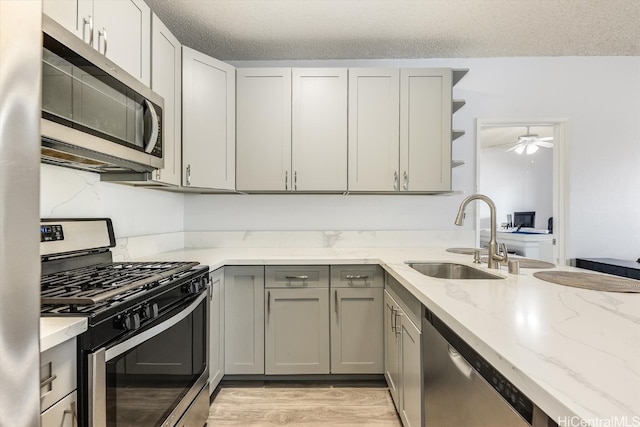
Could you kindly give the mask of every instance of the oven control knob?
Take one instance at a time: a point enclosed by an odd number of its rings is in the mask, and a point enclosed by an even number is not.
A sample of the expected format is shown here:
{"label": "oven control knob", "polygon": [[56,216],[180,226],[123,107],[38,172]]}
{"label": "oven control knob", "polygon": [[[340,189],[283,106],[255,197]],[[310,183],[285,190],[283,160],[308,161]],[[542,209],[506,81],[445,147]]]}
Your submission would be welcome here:
{"label": "oven control knob", "polygon": [[117,323],[119,328],[128,331],[138,329],[140,326],[140,315],[137,313],[133,313],[129,314],[125,314],[121,315]]}
{"label": "oven control knob", "polygon": [[142,320],[151,319],[156,318],[158,315],[158,306],[155,302],[154,304],[145,304],[141,306],[139,313]]}
{"label": "oven control knob", "polygon": [[191,283],[184,284],[182,289],[184,293],[193,294],[198,292],[198,284],[193,282],[189,282]]}

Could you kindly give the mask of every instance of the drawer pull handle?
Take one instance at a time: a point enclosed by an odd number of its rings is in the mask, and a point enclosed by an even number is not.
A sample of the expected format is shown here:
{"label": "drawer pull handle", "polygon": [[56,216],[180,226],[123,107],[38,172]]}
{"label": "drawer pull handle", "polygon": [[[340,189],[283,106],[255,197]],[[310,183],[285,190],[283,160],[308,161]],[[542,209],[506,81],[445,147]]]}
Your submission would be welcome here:
{"label": "drawer pull handle", "polygon": [[267,313],[270,314],[271,307],[271,303],[270,292],[269,290],[267,296],[268,294],[267,309]]}
{"label": "drawer pull handle", "polygon": [[367,275],[347,275],[346,278],[348,280],[365,280],[369,279],[369,276]]}
{"label": "drawer pull handle", "polygon": [[296,276],[286,276],[285,278],[288,280],[306,280],[309,278],[308,275],[298,275]]}
{"label": "drawer pull handle", "polygon": [[40,388],[43,388],[49,386],[56,378],[57,380],[57,376],[58,375],[54,374],[52,375],[46,379],[41,381],[40,386]]}

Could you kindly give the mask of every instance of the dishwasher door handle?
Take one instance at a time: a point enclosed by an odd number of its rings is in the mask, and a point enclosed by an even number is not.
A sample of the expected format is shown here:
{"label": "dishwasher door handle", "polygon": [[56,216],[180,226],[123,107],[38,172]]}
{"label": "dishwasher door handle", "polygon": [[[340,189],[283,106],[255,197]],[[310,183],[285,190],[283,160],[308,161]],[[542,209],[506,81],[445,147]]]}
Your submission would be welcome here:
{"label": "dishwasher door handle", "polygon": [[456,367],[467,379],[471,379],[473,375],[473,368],[463,357],[457,350],[450,345],[448,345],[448,354],[453,363]]}

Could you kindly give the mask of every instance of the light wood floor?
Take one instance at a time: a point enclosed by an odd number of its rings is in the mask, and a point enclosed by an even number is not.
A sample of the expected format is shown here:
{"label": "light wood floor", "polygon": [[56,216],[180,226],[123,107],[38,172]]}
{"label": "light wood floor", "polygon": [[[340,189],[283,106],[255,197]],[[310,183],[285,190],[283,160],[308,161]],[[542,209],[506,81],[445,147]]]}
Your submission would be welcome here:
{"label": "light wood floor", "polygon": [[328,384],[281,384],[275,383],[246,385],[235,383],[221,386],[211,405],[207,422],[208,427],[233,425],[250,427],[287,425],[292,426],[378,426],[400,427],[401,424],[386,386],[374,384],[355,386]]}

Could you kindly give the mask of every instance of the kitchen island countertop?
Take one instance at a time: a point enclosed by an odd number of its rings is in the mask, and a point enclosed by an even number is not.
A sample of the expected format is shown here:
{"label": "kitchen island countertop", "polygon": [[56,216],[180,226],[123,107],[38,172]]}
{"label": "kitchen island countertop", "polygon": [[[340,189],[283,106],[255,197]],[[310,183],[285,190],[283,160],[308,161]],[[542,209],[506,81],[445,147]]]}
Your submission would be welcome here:
{"label": "kitchen island countertop", "polygon": [[[463,263],[482,269],[487,267],[472,264],[472,256],[450,253],[441,248],[358,248],[354,249],[336,248],[209,248],[173,251],[145,258],[149,260],[196,261],[209,265],[212,270],[227,265],[379,264],[474,348],[560,425],[584,425],[575,422],[586,422],[590,425],[640,426],[640,295],[594,291],[552,284],[532,277],[536,269],[521,269],[519,275],[509,275],[504,267],[499,273],[504,280],[449,280],[427,277],[409,267],[405,261],[442,261]],[[585,271],[563,265],[559,270]]]}

